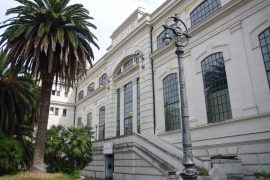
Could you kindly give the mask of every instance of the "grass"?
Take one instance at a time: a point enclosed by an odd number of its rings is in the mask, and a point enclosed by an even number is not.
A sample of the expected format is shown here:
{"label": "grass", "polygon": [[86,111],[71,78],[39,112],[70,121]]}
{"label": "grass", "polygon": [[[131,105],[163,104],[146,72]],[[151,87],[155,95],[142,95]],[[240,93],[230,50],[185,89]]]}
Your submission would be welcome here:
{"label": "grass", "polygon": [[0,177],[0,180],[77,180],[79,179],[79,175],[70,175],[59,173],[54,174],[48,173],[42,173],[26,172],[22,172],[24,173],[19,173],[15,175],[11,175],[5,176]]}

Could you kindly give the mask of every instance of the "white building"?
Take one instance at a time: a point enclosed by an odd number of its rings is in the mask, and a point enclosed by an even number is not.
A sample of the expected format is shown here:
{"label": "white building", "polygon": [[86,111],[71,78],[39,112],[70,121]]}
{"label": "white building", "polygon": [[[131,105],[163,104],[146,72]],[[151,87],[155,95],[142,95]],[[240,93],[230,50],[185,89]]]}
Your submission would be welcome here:
{"label": "white building", "polygon": [[48,122],[48,126],[46,127],[50,128],[53,125],[62,125],[66,127],[74,126],[75,121],[74,123],[75,113],[74,115],[75,109],[75,105],[76,91],[76,87],[66,90],[65,87],[59,85],[58,83],[57,87],[54,83],[51,94],[50,108]]}
{"label": "white building", "polygon": [[[174,174],[184,168],[181,164],[182,154],[182,136],[180,116],[180,107],[177,58],[174,45],[164,46],[162,39],[165,35],[162,25],[167,17],[177,14],[179,18],[187,24],[189,31],[192,36],[183,56],[187,95],[194,159],[197,167],[207,170],[212,179],[228,179],[239,178],[252,179],[255,172],[265,171],[270,173],[270,18],[270,0],[168,0],[151,14],[147,13],[140,7],[128,17],[111,35],[112,43],[107,52],[88,73],[86,78],[80,81],[77,87],[78,100],[75,104],[76,110],[76,125],[81,123],[91,125],[96,131],[96,140],[93,144],[93,161],[82,172],[85,176],[94,177],[120,179],[158,179],[177,178]],[[138,49],[142,54],[139,59],[134,58]],[[173,26],[173,21],[168,23]],[[224,159],[214,160],[221,157]]]}

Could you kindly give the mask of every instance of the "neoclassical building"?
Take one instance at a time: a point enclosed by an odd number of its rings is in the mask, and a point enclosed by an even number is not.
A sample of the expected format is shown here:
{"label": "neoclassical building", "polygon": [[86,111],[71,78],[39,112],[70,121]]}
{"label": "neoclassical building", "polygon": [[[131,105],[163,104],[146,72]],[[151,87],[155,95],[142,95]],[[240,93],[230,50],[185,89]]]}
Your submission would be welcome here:
{"label": "neoclassical building", "polygon": [[[163,39],[165,32],[162,26],[166,18],[176,14],[181,20],[185,22],[192,37],[189,42],[188,46],[184,48],[183,62],[187,92],[187,98],[194,158],[195,164],[201,176],[205,171],[213,179],[253,179],[256,172],[270,172],[270,0],[167,0],[151,14],[138,7],[111,35],[112,42],[106,54],[88,71],[87,76],[78,83],[75,107],[75,124],[84,124],[92,127],[95,132],[95,140],[93,144],[93,161],[82,171],[83,175],[90,177],[121,179],[178,179],[178,171],[183,170],[182,159],[182,139],[178,71],[178,67],[174,44],[165,46]],[[170,26],[175,26],[173,22],[168,22]]]}

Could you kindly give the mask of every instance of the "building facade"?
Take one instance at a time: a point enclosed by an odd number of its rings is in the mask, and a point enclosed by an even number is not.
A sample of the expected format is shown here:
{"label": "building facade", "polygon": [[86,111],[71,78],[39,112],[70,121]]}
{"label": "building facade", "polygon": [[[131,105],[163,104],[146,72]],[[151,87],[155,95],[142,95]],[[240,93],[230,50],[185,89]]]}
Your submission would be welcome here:
{"label": "building facade", "polygon": [[[93,142],[93,161],[81,173],[86,176],[112,179],[159,179],[178,178],[177,171],[184,169],[181,164],[182,154],[182,133],[181,128],[178,65],[174,45],[165,46],[163,42],[165,32],[162,26],[166,18],[175,14],[185,22],[192,37],[184,51],[183,60],[187,94],[188,107],[195,165],[201,172],[206,171],[212,179],[232,178],[253,179],[255,173],[263,171],[270,172],[270,20],[270,0],[168,0],[151,14],[146,13],[143,8],[139,8],[130,15],[111,35],[112,43],[107,52],[87,73],[87,77],[80,81],[77,86],[77,95],[75,124],[82,124],[91,126],[95,131],[95,142]],[[169,21],[170,26],[176,25]]]}

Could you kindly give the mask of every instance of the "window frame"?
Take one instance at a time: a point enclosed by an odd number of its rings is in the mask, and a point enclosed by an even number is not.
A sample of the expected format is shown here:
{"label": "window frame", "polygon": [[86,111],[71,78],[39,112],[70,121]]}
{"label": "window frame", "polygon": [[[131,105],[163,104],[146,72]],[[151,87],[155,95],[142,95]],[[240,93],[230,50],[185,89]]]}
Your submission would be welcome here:
{"label": "window frame", "polygon": [[168,74],[165,78],[164,77],[162,82],[163,84],[163,95],[164,109],[165,129],[166,132],[173,131],[181,129],[181,119],[180,102],[179,89],[178,74],[176,73],[170,73],[172,74]]}
{"label": "window frame", "polygon": [[260,43],[262,57],[264,64],[266,75],[266,77],[268,81],[268,86],[270,89],[270,27],[269,27],[264,30],[258,35],[259,45]]}
{"label": "window frame", "polygon": [[[211,15],[223,6],[221,6],[221,1],[219,0],[205,0],[198,5],[191,11],[190,16],[191,27],[199,23]],[[215,2],[216,6],[214,7],[213,5]]]}
{"label": "window frame", "polygon": [[222,52],[217,52],[212,54],[211,54],[205,58],[201,61],[202,75],[204,89],[206,108],[208,123],[215,123],[222,122],[227,120],[232,119],[231,103],[230,98],[226,72],[224,60]]}

